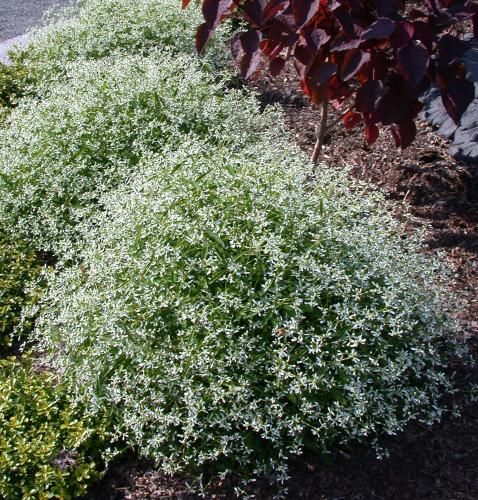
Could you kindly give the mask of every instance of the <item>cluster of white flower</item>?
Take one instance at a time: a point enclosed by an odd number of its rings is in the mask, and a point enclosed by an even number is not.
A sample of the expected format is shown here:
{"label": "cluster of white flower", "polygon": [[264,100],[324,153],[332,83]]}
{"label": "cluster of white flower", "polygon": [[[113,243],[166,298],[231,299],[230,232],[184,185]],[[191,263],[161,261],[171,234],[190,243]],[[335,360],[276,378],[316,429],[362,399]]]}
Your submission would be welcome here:
{"label": "cluster of white flower", "polygon": [[[202,16],[199,8],[192,6],[186,11],[181,11],[177,0],[82,0],[76,2],[69,8],[61,12],[45,27],[36,29],[32,31],[27,49],[23,51],[22,58],[28,66],[31,73],[44,82],[43,86],[46,92],[50,83],[57,80],[64,70],[65,63],[76,60],[99,59],[114,54],[137,54],[146,55],[153,51],[161,50],[192,54],[194,50],[194,35],[196,27],[201,21]],[[226,60],[227,52],[223,37],[225,29],[221,27],[211,43],[204,60],[217,67]]]}
{"label": "cluster of white flower", "polygon": [[193,140],[164,155],[145,158],[135,179],[104,198],[105,212],[97,216],[96,223],[82,229],[88,242],[80,252],[82,267],[70,267],[53,279],[46,307],[38,321],[37,339],[52,355],[52,363],[93,406],[115,408],[117,434],[136,446],[146,455],[155,458],[167,471],[204,466],[278,471],[285,475],[287,458],[311,445],[325,450],[334,445],[399,430],[413,418],[431,422],[440,417],[439,395],[448,385],[444,368],[444,335],[449,328],[437,286],[434,268],[419,255],[417,244],[402,236],[402,227],[356,186],[353,194],[345,174],[324,168],[314,189],[304,185],[304,158],[284,142],[273,147],[261,142],[237,152]]}
{"label": "cluster of white flower", "polygon": [[271,124],[273,113],[261,115],[254,97],[234,90],[225,91],[223,83],[201,67],[189,56],[154,53],[147,57],[134,55],[118,58],[114,56],[98,60],[74,62],[65,65],[65,79],[50,88],[48,97],[43,99],[25,99],[9,118],[7,124],[0,131],[0,215],[4,226],[13,228],[14,232],[33,241],[37,248],[58,252],[58,244],[76,238],[76,225],[96,210],[100,195],[134,175],[139,160],[146,151],[159,152],[167,145],[179,145],[191,135],[200,136],[212,144],[241,148],[244,143],[257,141],[263,128]]}
{"label": "cluster of white flower", "polygon": [[451,328],[435,265],[419,254],[419,242],[406,237],[400,224],[387,213],[379,196],[367,194],[344,173],[322,165],[316,183],[305,182],[310,167],[305,156],[287,141],[278,111],[261,112],[253,96],[227,89],[212,65],[188,55],[197,14],[179,14],[179,0],[86,0],[76,17],[61,20],[37,35],[29,57],[43,72],[43,82],[51,82],[47,74],[62,73],[59,82],[22,103],[0,132],[0,224],[29,238],[37,247],[53,251],[62,258],[41,305],[35,331],[36,339],[78,398],[86,398],[92,408],[110,408],[117,434],[169,470],[211,467],[218,473],[233,468],[286,474],[287,459],[307,447],[324,450],[346,442],[398,431],[413,418],[431,422],[441,417],[440,393],[449,386],[444,366]]}

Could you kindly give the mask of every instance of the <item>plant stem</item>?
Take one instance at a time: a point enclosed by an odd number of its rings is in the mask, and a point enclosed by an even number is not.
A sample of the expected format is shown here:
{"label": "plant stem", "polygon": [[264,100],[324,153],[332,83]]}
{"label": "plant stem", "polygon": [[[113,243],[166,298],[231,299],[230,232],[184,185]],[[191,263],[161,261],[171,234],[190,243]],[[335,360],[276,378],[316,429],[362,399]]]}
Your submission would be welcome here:
{"label": "plant stem", "polygon": [[322,104],[321,118],[320,119],[319,128],[317,134],[317,139],[311,159],[313,163],[317,166],[318,160],[321,154],[323,143],[327,127],[328,105],[328,99],[325,99]]}

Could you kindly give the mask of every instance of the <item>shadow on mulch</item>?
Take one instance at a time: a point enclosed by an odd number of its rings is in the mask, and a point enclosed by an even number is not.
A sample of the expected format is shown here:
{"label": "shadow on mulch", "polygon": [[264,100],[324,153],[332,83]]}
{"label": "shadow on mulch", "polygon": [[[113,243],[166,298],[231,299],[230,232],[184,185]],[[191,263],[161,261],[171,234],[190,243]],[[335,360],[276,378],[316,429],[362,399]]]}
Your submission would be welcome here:
{"label": "shadow on mulch", "polygon": [[[391,200],[399,205],[406,201],[418,227],[426,225],[428,252],[440,251],[453,270],[450,286],[466,298],[466,306],[459,315],[465,337],[476,360],[478,352],[478,166],[466,165],[449,157],[447,142],[436,135],[428,124],[421,122],[418,126],[417,141],[404,151],[397,150],[389,133],[384,132],[373,147],[366,146],[361,128],[348,132],[339,122],[328,131],[323,153],[323,162],[351,168],[351,175],[370,184],[370,189],[380,189]],[[382,445],[389,451],[389,458],[378,459],[373,451],[367,448],[359,448],[334,456],[327,462],[312,456],[305,456],[291,463],[291,478],[288,485],[288,498],[369,500],[394,499],[478,499],[478,402],[471,401],[468,390],[471,383],[478,384],[478,368],[456,366],[458,392],[453,401],[461,411],[461,416],[446,415],[440,423],[428,428],[415,423],[395,437],[383,439]],[[131,455],[111,468],[104,480],[91,491],[90,499],[198,498],[190,494],[184,478],[169,478],[154,470],[150,464],[140,462]],[[262,107],[278,103],[283,108],[287,125],[293,138],[302,149],[311,154],[315,141],[315,129],[319,114],[301,94],[298,88],[291,90],[291,82],[297,81],[290,67],[277,80],[265,77],[255,83]],[[248,488],[249,497],[263,499],[271,498],[276,492],[264,478]],[[234,498],[233,483],[211,486],[206,498]],[[331,122],[335,113],[331,110]]]}

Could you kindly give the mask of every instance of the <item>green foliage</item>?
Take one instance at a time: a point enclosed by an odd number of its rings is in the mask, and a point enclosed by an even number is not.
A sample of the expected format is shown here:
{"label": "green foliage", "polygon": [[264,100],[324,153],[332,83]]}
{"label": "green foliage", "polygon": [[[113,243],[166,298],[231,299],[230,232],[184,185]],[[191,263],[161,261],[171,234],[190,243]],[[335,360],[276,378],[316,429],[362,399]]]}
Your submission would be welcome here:
{"label": "green foliage", "polygon": [[0,427],[0,496],[7,499],[72,498],[85,493],[87,485],[98,476],[97,466],[99,454],[98,447],[105,437],[104,428],[90,417],[84,414],[70,402],[62,388],[54,385],[53,377],[49,374],[36,372],[32,366],[32,360],[27,358],[22,364],[14,358],[0,360],[0,417],[2,423]]}
{"label": "green foliage", "polygon": [[[42,291],[41,274],[43,267],[36,253],[27,247],[23,241],[11,239],[0,233],[0,351],[11,345],[13,331],[19,323],[22,310],[27,306],[32,306],[37,300]],[[28,322],[23,322],[23,330],[29,330],[31,326]]]}
{"label": "green foliage", "polygon": [[383,200],[369,196],[346,176],[324,166],[315,186],[305,184],[304,156],[284,141],[270,144],[265,140],[235,152],[229,147],[217,148],[192,140],[175,149],[144,160],[137,177],[104,199],[105,213],[84,229],[85,246],[78,255],[83,265],[64,270],[50,282],[49,295],[37,324],[36,338],[51,354],[51,361],[80,398],[88,397],[93,407],[110,406],[118,409],[117,432],[168,470],[261,471],[275,470],[284,478],[288,456],[300,454],[306,445],[322,450],[355,440],[369,440],[384,432],[392,435],[413,419],[433,423],[441,414],[440,393],[449,386],[445,368],[449,325],[445,312],[447,308],[433,265],[419,254],[419,243],[404,237],[403,227],[379,207]]}
{"label": "green foliage", "polygon": [[[183,12],[177,0],[84,0],[79,4],[75,4],[57,17],[48,26],[33,31],[28,47],[22,53],[30,72],[34,74],[38,85],[47,93],[49,85],[65,74],[66,64],[78,60],[97,60],[115,54],[119,56],[136,54],[147,55],[155,51],[166,51],[178,54],[194,54],[194,29],[200,18],[200,12],[198,8]],[[203,60],[219,69],[227,58],[227,52],[220,32],[218,38],[210,47],[210,51]]]}
{"label": "green foliage", "polygon": [[11,108],[18,104],[19,99],[25,94],[25,89],[28,83],[28,70],[22,62],[17,60],[11,65],[5,65],[4,63],[0,63],[0,108]]}
{"label": "green foliage", "polygon": [[155,54],[148,57],[132,56],[74,63],[67,66],[68,80],[51,87],[49,96],[41,100],[27,99],[10,115],[7,125],[0,133],[0,216],[3,226],[29,240],[40,249],[58,252],[60,243],[75,240],[78,223],[88,218],[97,208],[101,195],[134,175],[139,159],[149,152],[159,152],[166,146],[179,145],[190,135],[199,136],[211,144],[233,144],[237,147],[256,140],[265,124],[272,122],[267,112],[262,118],[254,97],[242,95],[236,91],[225,91],[224,85],[187,56]]}
{"label": "green foliage", "polygon": [[287,473],[287,460],[307,447],[324,450],[356,440],[372,440],[382,433],[395,433],[410,421],[435,422],[442,412],[441,393],[451,387],[445,368],[452,325],[447,316],[448,304],[437,276],[443,270],[420,255],[420,242],[406,237],[402,226],[382,208],[383,200],[330,167],[322,166],[315,182],[304,182],[311,174],[306,158],[283,136],[281,116],[274,110],[261,111],[254,97],[226,89],[213,60],[193,61],[190,31],[197,22],[197,13],[181,13],[177,0],[85,0],[74,17],[64,17],[36,34],[23,60],[34,78],[37,98],[25,97],[0,130],[0,225],[38,249],[54,251],[60,258],[59,267],[48,278],[48,290],[32,311],[40,311],[33,336],[65,386],[53,387],[50,375],[40,375],[11,361],[3,362],[1,413],[7,416],[2,436],[4,496],[55,494],[61,496],[80,495],[93,472],[104,434],[94,417],[83,417],[82,403],[95,415],[114,407],[114,433],[168,470],[275,471],[282,480]]}
{"label": "green foliage", "polygon": [[0,126],[3,124],[10,113],[12,108],[16,106],[22,97],[29,93],[28,89],[32,81],[29,70],[26,67],[23,61],[23,56],[18,52],[16,56],[12,55],[13,60],[11,65],[7,65],[0,62]]}

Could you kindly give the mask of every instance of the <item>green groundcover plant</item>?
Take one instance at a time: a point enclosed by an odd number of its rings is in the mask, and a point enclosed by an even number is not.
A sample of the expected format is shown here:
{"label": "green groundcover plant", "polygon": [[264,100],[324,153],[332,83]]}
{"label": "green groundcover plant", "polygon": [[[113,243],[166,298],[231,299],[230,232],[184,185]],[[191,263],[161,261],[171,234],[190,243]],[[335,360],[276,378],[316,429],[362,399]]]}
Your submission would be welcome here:
{"label": "green groundcover plant", "polygon": [[60,386],[55,385],[53,376],[45,372],[41,373],[33,369],[33,360],[28,355],[20,362],[14,358],[0,359],[0,497],[9,499],[73,498],[85,493],[88,484],[100,475],[98,471],[101,465],[100,448],[106,438],[105,426],[98,420],[87,415],[74,405]]}
{"label": "green groundcover plant", "polygon": [[[127,55],[148,55],[152,52],[165,50],[177,54],[192,54],[194,50],[194,30],[201,17],[200,9],[196,8],[186,13],[181,11],[176,0],[81,0],[73,2],[71,6],[65,9],[51,12],[50,22],[44,27],[31,31],[28,46],[18,52],[29,72],[30,79],[35,83],[31,91],[36,94],[48,94],[50,86],[65,74],[65,66],[70,62],[80,60],[97,60],[115,54],[119,57]],[[219,70],[223,67],[227,57],[227,50],[224,44],[223,31],[218,32],[218,38],[211,44],[209,53],[201,60]]]}
{"label": "green groundcover plant", "polygon": [[0,62],[0,109],[10,108],[15,106],[24,94],[24,89],[27,85],[28,79],[28,72],[25,66],[21,61],[17,60],[11,66]]}
{"label": "green groundcover plant", "polygon": [[28,89],[31,83],[30,78],[30,73],[27,69],[23,61],[23,55],[17,52],[16,56],[12,56],[13,62],[9,65],[0,62],[0,126],[5,120],[12,108],[16,106],[22,97],[28,93]]}
{"label": "green groundcover plant", "polygon": [[191,135],[199,136],[213,145],[229,145],[233,149],[258,140],[264,128],[273,124],[269,113],[261,115],[254,97],[235,90],[226,90],[223,83],[188,56],[172,56],[163,52],[144,57],[135,55],[77,62],[66,65],[67,79],[52,87],[46,99],[25,99],[12,113],[0,133],[0,222],[14,234],[30,240],[39,249],[59,252],[59,244],[76,239],[76,225],[96,210],[101,195],[135,175],[137,164],[145,151],[159,152],[166,146],[179,145]]}
{"label": "green groundcover plant", "polygon": [[285,142],[253,145],[237,152],[192,140],[164,154],[143,159],[140,171],[132,181],[104,199],[105,211],[95,223],[84,223],[85,245],[79,253],[81,265],[68,267],[53,278],[35,332],[41,347],[50,353],[51,363],[80,399],[87,397],[92,408],[115,407],[117,434],[155,460],[166,470],[265,472],[273,470],[283,479],[287,473],[287,459],[307,448],[324,451],[358,440],[371,440],[382,433],[395,434],[413,419],[433,423],[442,413],[440,394],[451,387],[445,369],[451,325],[446,315],[447,305],[437,277],[440,269],[419,254],[419,242],[406,237],[402,226],[382,209],[380,197],[368,195],[344,174],[325,167],[314,185],[305,182],[304,156]]}

